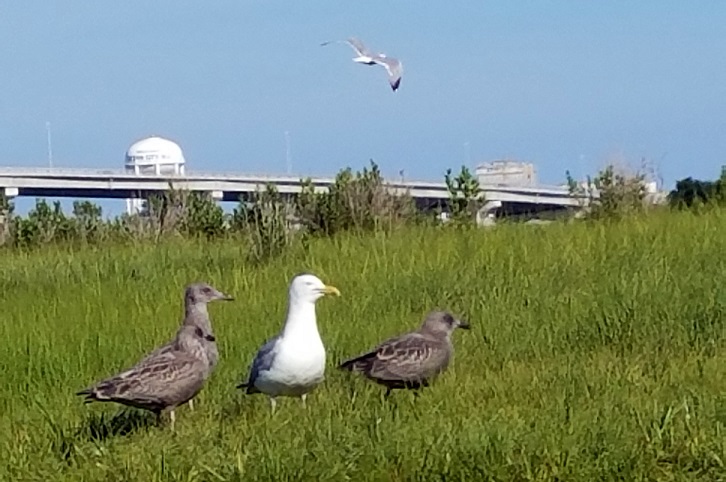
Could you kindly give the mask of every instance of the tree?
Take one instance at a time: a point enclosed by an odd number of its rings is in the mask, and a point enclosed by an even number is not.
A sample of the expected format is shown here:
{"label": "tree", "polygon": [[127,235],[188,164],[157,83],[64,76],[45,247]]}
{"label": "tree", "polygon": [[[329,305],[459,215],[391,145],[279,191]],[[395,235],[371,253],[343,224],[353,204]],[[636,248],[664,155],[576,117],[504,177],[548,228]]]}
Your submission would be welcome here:
{"label": "tree", "polygon": [[715,203],[720,204],[724,204],[726,200],[726,168],[724,168],[719,179],[715,181],[703,181],[687,177],[676,182],[675,189],[668,194],[668,201],[670,206],[678,208],[692,208],[701,205]]}
{"label": "tree", "polygon": [[460,172],[456,177],[452,176],[452,169],[447,169],[445,176],[445,182],[449,196],[451,219],[456,222],[471,223],[475,222],[477,213],[484,203],[485,199],[478,180],[470,171],[466,166],[462,166]]}

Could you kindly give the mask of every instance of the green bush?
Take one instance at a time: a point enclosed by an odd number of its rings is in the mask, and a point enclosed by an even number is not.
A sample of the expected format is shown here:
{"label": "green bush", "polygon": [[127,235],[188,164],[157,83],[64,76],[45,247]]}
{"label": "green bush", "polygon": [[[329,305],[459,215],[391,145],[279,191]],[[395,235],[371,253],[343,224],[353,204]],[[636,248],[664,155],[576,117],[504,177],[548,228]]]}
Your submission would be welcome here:
{"label": "green bush", "polygon": [[671,207],[680,208],[698,209],[704,206],[723,206],[726,202],[726,166],[723,167],[720,179],[713,181],[703,181],[694,179],[690,177],[677,181],[675,188],[668,195],[668,201]]}
{"label": "green bush", "polygon": [[581,186],[573,179],[568,171],[566,172],[567,180],[571,194],[576,195],[582,199],[587,211],[587,217],[591,219],[619,219],[629,215],[645,212],[646,206],[645,174],[639,173],[629,174],[617,169],[611,163],[593,177],[588,176],[586,186]]}
{"label": "green bush", "polygon": [[447,170],[445,176],[445,182],[449,194],[450,210],[450,220],[458,224],[473,224],[476,222],[478,213],[485,203],[485,198],[480,186],[478,179],[474,176],[466,166],[462,166],[460,173],[456,176],[452,176],[451,168]]}
{"label": "green bush", "polygon": [[413,200],[408,193],[394,193],[390,191],[383,178],[377,165],[371,160],[370,167],[354,174],[350,168],[340,171],[336,176],[333,184],[326,192],[316,192],[309,178],[304,181],[302,193],[296,200],[297,216],[308,233],[318,236],[331,236],[337,233],[351,230],[360,232],[382,230],[388,230],[394,226],[409,222],[415,218],[415,208]]}
{"label": "green bush", "polygon": [[258,191],[248,199],[241,199],[239,205],[233,212],[231,225],[240,231],[245,233],[248,241],[248,260],[255,263],[264,262],[282,253],[292,244],[295,235],[291,220],[293,212],[292,205],[284,200],[278,192],[274,185],[268,184],[263,191]]}

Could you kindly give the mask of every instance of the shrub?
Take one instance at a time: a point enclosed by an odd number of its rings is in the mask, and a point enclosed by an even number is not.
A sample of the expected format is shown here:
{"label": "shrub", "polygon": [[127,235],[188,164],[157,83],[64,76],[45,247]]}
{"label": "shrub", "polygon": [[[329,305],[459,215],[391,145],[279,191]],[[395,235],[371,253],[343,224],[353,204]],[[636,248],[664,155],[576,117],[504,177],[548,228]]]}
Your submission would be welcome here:
{"label": "shrub", "polygon": [[249,243],[248,260],[254,263],[262,263],[282,253],[292,244],[294,236],[292,221],[293,207],[283,199],[273,184],[268,184],[263,191],[257,191],[249,200],[242,198],[232,217],[231,226],[245,233]]}
{"label": "shrub", "polygon": [[588,212],[587,216],[592,219],[611,219],[618,218],[643,211],[646,205],[645,200],[646,195],[645,180],[645,175],[637,172],[633,174],[629,173],[622,169],[616,169],[614,165],[609,164],[594,177],[588,176],[585,186],[581,186],[573,179],[568,170],[566,174],[571,194],[581,196]]}
{"label": "shrub", "polygon": [[451,169],[446,170],[445,181],[449,195],[450,211],[450,220],[458,224],[472,224],[476,222],[477,214],[484,204],[485,199],[478,180],[470,171],[466,166],[462,166],[460,173],[453,178]]}
{"label": "shrub", "polygon": [[79,239],[86,243],[91,243],[96,242],[103,238],[107,229],[102,218],[102,208],[91,202],[87,201],[75,201],[73,204],[73,224],[74,232]]}
{"label": "shrub", "polygon": [[71,239],[74,230],[73,229],[72,221],[67,218],[63,212],[60,201],[55,201],[52,207],[43,199],[37,199],[35,205],[26,218],[17,217],[13,219],[14,237],[15,245],[26,247]]}
{"label": "shrub", "polygon": [[226,233],[225,219],[223,209],[215,202],[210,193],[194,192],[190,192],[187,196],[181,221],[181,231],[185,234],[191,236],[203,236],[209,239],[223,237]]}
{"label": "shrub", "polygon": [[393,226],[412,220],[415,216],[415,206],[409,194],[405,192],[391,192],[390,186],[386,184],[376,164],[371,160],[370,169],[366,168],[354,174],[350,168],[341,171],[337,174],[333,184],[326,192],[316,192],[309,178],[304,180],[302,192],[296,199],[297,216],[308,233],[319,236],[331,236],[339,232],[351,230],[364,231],[373,231],[383,229],[389,229]]}
{"label": "shrub", "polygon": [[722,205],[726,204],[726,165],[722,169],[721,177],[715,181],[706,181],[696,180],[690,177],[677,181],[675,188],[669,193],[667,198],[670,206],[676,208],[698,208],[705,205]]}

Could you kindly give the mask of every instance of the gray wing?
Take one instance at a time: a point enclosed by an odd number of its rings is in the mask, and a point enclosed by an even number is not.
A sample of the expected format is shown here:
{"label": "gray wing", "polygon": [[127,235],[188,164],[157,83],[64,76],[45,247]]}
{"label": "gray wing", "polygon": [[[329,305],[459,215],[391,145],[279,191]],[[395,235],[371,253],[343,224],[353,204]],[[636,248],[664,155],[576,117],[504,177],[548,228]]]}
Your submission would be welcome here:
{"label": "gray wing", "polygon": [[357,55],[362,56],[368,56],[373,57],[373,55],[365,46],[360,40],[354,37],[351,37],[345,40],[333,40],[324,42],[319,45],[324,46],[334,43],[346,43],[353,48]]}
{"label": "gray wing", "polygon": [[187,353],[168,351],[153,357],[149,356],[132,368],[102,381],[87,389],[76,394],[86,396],[87,401],[112,401],[154,411],[158,411],[167,407],[180,405],[193,397],[202,387],[206,379],[207,366],[205,362]]}
{"label": "gray wing", "polygon": [[373,59],[375,63],[382,66],[387,70],[388,74],[389,83],[394,91],[399,87],[401,78],[403,71],[402,63],[397,59],[389,57],[380,57],[380,56]]}
{"label": "gray wing", "polygon": [[424,380],[437,374],[448,366],[450,351],[445,341],[428,338],[418,333],[411,333],[384,342],[368,355],[364,355],[365,372],[369,377],[386,381],[413,381]]}
{"label": "gray wing", "polygon": [[355,37],[350,37],[344,41],[349,44],[356,52],[359,56],[369,56],[373,57],[373,55],[361,41]]}
{"label": "gray wing", "polygon": [[247,381],[237,386],[237,388],[247,387],[247,393],[253,393],[257,390],[254,388],[254,384],[260,373],[263,371],[269,370],[273,363],[276,355],[276,351],[277,343],[279,339],[279,335],[267,341],[258,351],[252,363],[249,376]]}

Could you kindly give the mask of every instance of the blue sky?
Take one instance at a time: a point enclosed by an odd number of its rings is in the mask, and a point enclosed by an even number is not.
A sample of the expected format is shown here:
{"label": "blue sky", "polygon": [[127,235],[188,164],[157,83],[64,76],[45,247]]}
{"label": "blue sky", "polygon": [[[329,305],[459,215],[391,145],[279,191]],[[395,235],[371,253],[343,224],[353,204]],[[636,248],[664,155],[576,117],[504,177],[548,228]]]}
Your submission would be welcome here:
{"label": "blue sky", "polygon": [[[121,167],[125,150],[136,139],[156,133],[181,143],[190,170],[285,173],[285,130],[290,132],[293,173],[301,175],[329,175],[346,166],[363,167],[372,157],[390,177],[404,169],[407,178],[440,180],[446,168],[504,158],[535,162],[541,182],[560,183],[567,168],[579,178],[616,159],[638,166],[642,157],[654,163],[668,188],[681,177],[716,178],[726,160],[726,1],[621,1],[450,1],[446,2],[236,1],[197,2],[160,0],[145,2],[0,0],[0,165],[46,166],[46,120],[52,124],[54,164],[71,167]],[[352,50],[341,44],[319,47],[320,42],[357,35],[372,48],[402,59],[405,71],[399,92],[389,90],[384,69],[352,63]]]}

